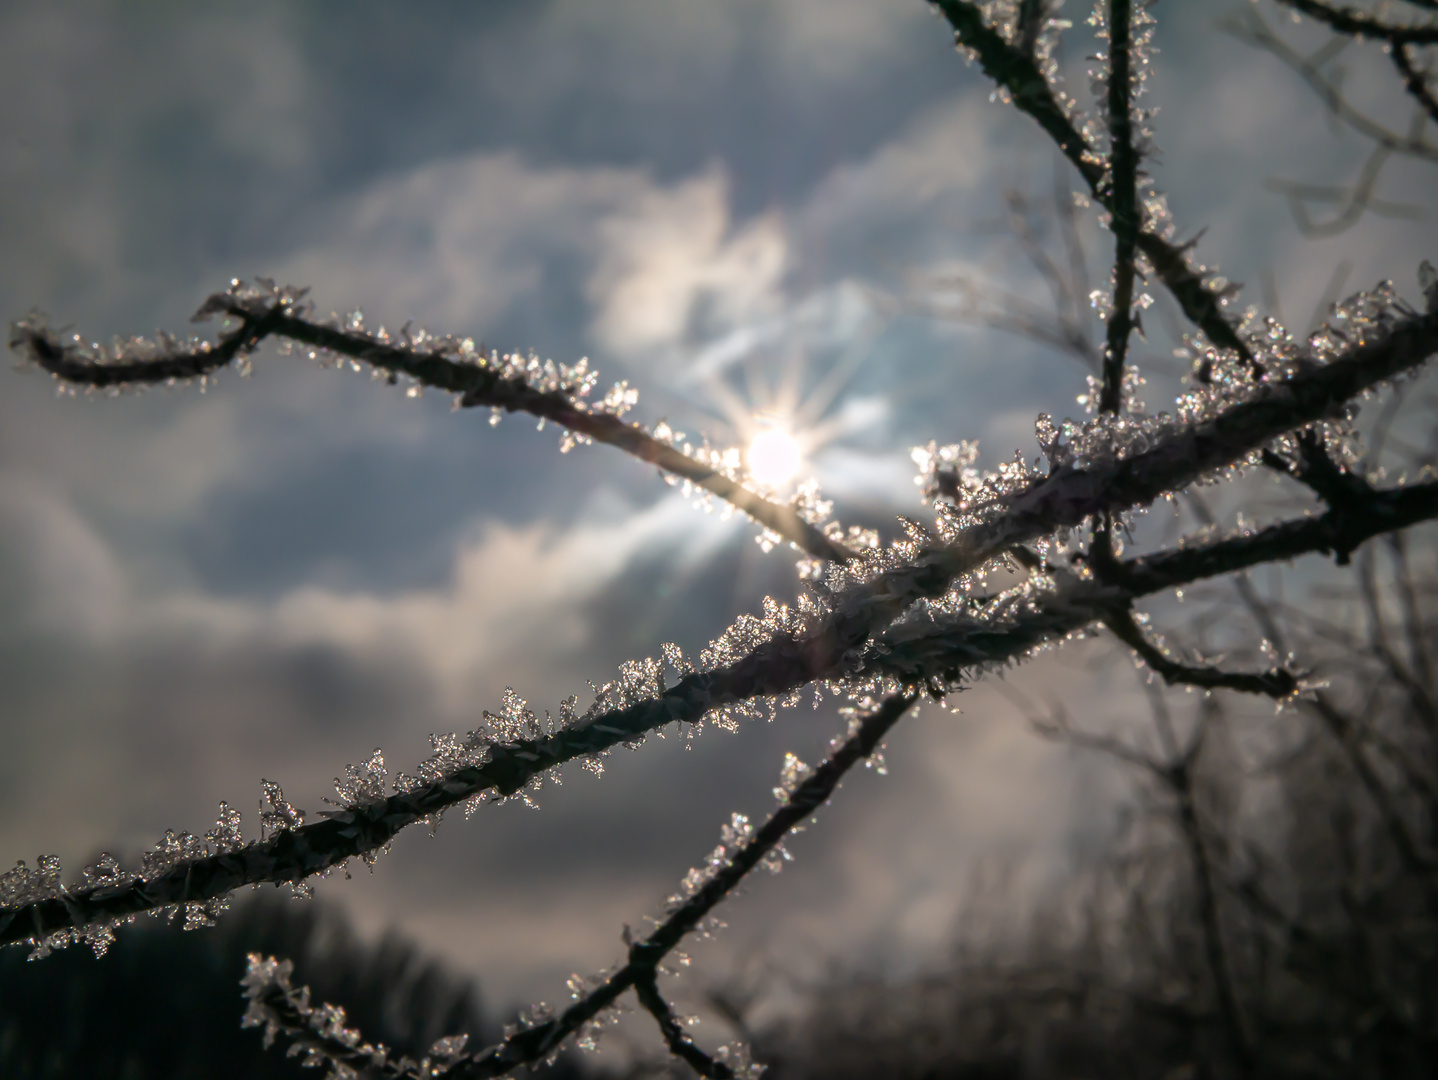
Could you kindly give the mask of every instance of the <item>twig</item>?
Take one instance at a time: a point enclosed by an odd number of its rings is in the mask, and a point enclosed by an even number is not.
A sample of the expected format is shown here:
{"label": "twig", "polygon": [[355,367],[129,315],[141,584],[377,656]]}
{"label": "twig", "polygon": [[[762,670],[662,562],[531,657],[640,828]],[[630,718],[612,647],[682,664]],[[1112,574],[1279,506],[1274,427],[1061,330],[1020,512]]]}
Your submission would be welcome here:
{"label": "twig", "polygon": [[1108,321],[1099,406],[1099,412],[1117,413],[1122,405],[1124,365],[1133,324],[1133,299],[1135,246],[1140,224],[1137,207],[1137,178],[1138,156],[1133,145],[1130,0],[1110,0],[1108,21],[1110,39],[1107,105],[1111,145],[1109,159],[1109,189],[1112,226],[1116,242],[1113,275],[1112,311]]}
{"label": "twig", "polygon": [[405,375],[422,385],[456,395],[462,407],[488,406],[512,412],[520,411],[560,425],[582,437],[611,445],[713,493],[811,555],[840,562],[854,555],[801,517],[794,508],[774,503],[718,470],[692,458],[600,405],[583,400],[587,388],[539,388],[521,374],[512,374],[460,340],[442,339],[431,345],[395,344],[360,330],[343,330],[311,321],[286,295],[254,298],[239,292],[237,282],[230,292],[211,295],[197,313],[197,320],[220,314],[238,320],[239,326],[221,333],[217,343],[171,344],[160,357],[102,362],[76,344],[63,342],[46,328],[25,321],[14,325],[10,345],[38,366],[65,382],[99,388],[162,383],[205,377],[253,351],[267,337],[276,336],[365,363],[392,376]]}
{"label": "twig", "polygon": [[1405,88],[1434,122],[1438,124],[1438,98],[1428,84],[1426,75],[1417,71],[1408,50],[1412,47],[1407,44],[1398,44],[1391,48],[1390,58],[1403,80]]}
{"label": "twig", "polygon": [[1357,13],[1350,9],[1333,7],[1318,0],[1277,0],[1282,4],[1326,24],[1335,31],[1349,36],[1382,40],[1395,44],[1438,44],[1438,25],[1403,25],[1383,22]]}
{"label": "twig", "polygon": [[1288,46],[1257,13],[1246,7],[1235,10],[1235,18],[1229,25],[1235,35],[1272,54],[1288,66],[1307,82],[1331,114],[1359,134],[1392,152],[1430,161],[1438,161],[1438,146],[1422,140],[1419,135],[1402,136],[1376,122],[1350,105],[1339,88],[1327,79],[1314,59],[1301,56]]}
{"label": "twig", "polygon": [[[686,900],[671,910],[667,918],[646,938],[630,946],[628,961],[558,1016],[519,1030],[494,1047],[450,1060],[437,1074],[449,1080],[476,1080],[507,1075],[515,1069],[545,1059],[629,989],[635,989],[641,1001],[657,1018],[670,1048],[705,1076],[733,1077],[733,1069],[701,1052],[678,1027],[668,1006],[659,995],[654,981],[659,964],[751,871],[765,860],[792,830],[828,802],[844,775],[858,762],[868,757],[916,699],[916,692],[904,691],[891,696],[856,724],[849,735],[787,797],[754,834]],[[252,999],[268,1002],[269,989],[258,983]],[[408,1077],[410,1073],[394,1072],[389,1075]]]}
{"label": "twig", "polygon": [[[1035,61],[1008,43],[997,31],[987,25],[978,6],[966,0],[938,0],[938,6],[954,29],[958,42],[975,53],[986,75],[1009,92],[1014,105],[1041,126],[1083,178],[1095,200],[1113,213],[1113,204],[1104,186],[1105,173],[1098,153],[1081,134],[1057,100]],[[1141,230],[1135,238],[1137,248],[1144,254],[1188,318],[1203,331],[1216,346],[1233,350],[1246,362],[1253,362],[1252,351],[1222,311],[1219,295],[1207,286],[1203,275],[1191,269],[1186,254],[1186,246],[1176,246],[1153,231]]]}
{"label": "twig", "polygon": [[1189,665],[1175,661],[1146,638],[1133,616],[1130,608],[1116,610],[1104,618],[1104,623],[1170,685],[1183,684],[1206,688],[1220,688],[1284,699],[1293,694],[1297,687],[1297,679],[1291,672],[1281,669],[1256,674],[1226,672],[1214,667]]}

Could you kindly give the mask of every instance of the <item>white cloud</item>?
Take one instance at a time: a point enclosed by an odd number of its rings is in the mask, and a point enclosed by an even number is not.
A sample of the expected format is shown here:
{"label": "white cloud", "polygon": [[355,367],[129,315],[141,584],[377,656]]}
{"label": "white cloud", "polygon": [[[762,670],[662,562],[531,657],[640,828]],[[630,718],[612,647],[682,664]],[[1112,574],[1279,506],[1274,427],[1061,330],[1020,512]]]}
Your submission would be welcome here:
{"label": "white cloud", "polygon": [[512,152],[467,155],[428,163],[405,173],[384,178],[329,210],[324,241],[277,259],[274,276],[318,287],[320,302],[347,310],[357,306],[368,309],[374,326],[382,319],[394,328],[412,316],[439,332],[484,334],[487,325],[517,298],[541,286],[546,256],[563,253],[584,255],[593,249],[595,222],[603,216],[643,198],[649,183],[637,172],[613,169],[533,168]]}
{"label": "white cloud", "polygon": [[721,171],[715,169],[668,189],[647,192],[634,205],[602,221],[599,232],[606,250],[589,283],[590,296],[596,305],[595,332],[600,341],[619,351],[642,351],[681,344],[694,328],[712,332],[763,316],[774,309],[787,254],[782,225],[775,214],[754,219],[735,230],[731,229],[727,185]]}
{"label": "white cloud", "polygon": [[278,649],[297,653],[316,646],[334,649],[362,664],[372,661],[396,662],[426,676],[443,705],[458,715],[505,682],[536,682],[582,653],[595,629],[582,612],[641,553],[686,542],[701,550],[730,531],[697,513],[676,495],[645,509],[616,516],[590,516],[566,531],[545,523],[518,527],[495,521],[457,548],[448,584],[389,595],[304,585],[272,600],[215,596],[184,585],[140,587],[100,533],[59,497],[22,478],[0,475],[0,518],[11,541],[10,565],[27,567],[28,609],[18,613],[31,629],[44,627],[103,650],[133,654],[176,648],[211,655]]}
{"label": "white cloud", "polygon": [[13,470],[0,472],[0,538],[5,572],[0,584],[11,594],[4,613],[7,631],[79,632],[86,637],[112,636],[123,631],[130,598],[120,565],[105,542],[60,495],[33,477]]}

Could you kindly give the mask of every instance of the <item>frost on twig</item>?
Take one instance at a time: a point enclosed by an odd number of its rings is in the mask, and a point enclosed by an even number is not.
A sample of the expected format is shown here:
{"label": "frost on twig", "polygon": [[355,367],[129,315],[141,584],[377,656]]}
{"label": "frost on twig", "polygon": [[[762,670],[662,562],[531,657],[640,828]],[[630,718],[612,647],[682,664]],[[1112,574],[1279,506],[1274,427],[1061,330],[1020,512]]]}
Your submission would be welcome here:
{"label": "frost on twig", "polygon": [[594,981],[571,980],[576,1001],[556,1016],[545,1006],[529,1021],[510,1031],[500,1044],[467,1055],[457,1051],[441,1062],[390,1061],[384,1048],[365,1045],[359,1032],[344,1027],[344,1013],[333,1006],[311,1006],[307,990],[289,986],[289,963],[253,957],[245,985],[251,1004],[245,1023],[265,1027],[267,1041],[279,1036],[291,1040],[292,1051],[329,1065],[344,1080],[353,1075],[344,1069],[368,1068],[387,1078],[441,1077],[470,1080],[507,1075],[522,1066],[553,1059],[568,1038],[579,1035],[581,1043],[592,1043],[592,1029],[600,1015],[631,988],[657,1021],[668,1046],[705,1077],[756,1079],[764,1070],[748,1061],[746,1050],[724,1047],[712,1057],[698,1048],[682,1029],[658,990],[656,978],[661,964],[691,932],[701,928],[714,908],[754,869],[765,865],[782,846],[783,839],[827,802],[851,767],[872,755],[887,733],[915,702],[915,693],[890,687],[890,695],[852,719],[847,737],[836,739],[826,760],[810,772],[787,761],[778,795],[781,803],[757,830],[745,823],[737,832],[726,825],[725,840],[701,876],[688,881],[684,893],[672,899],[666,917],[647,938],[629,942],[627,963]]}
{"label": "frost on twig", "polygon": [[[28,941],[47,948],[150,910],[182,907],[206,918],[203,906],[246,884],[302,881],[383,849],[399,831],[490,792],[513,797],[568,760],[596,761],[606,752],[674,722],[696,723],[711,716],[723,726],[765,702],[790,702],[807,683],[848,681],[868,673],[892,673],[908,683],[1020,658],[1031,648],[1099,620],[1116,602],[1265,562],[1322,550],[1344,556],[1369,537],[1438,516],[1438,497],[1430,483],[1371,493],[1364,503],[1224,541],[1161,553],[1125,564],[1123,592],[1084,582],[1085,591],[1035,589],[1009,606],[987,605],[979,624],[965,598],[975,575],[1016,546],[1032,543],[1057,552],[1065,535],[1092,517],[1142,506],[1208,476],[1254,461],[1275,438],[1343,411],[1359,394],[1415,369],[1438,349],[1438,314],[1407,311],[1382,290],[1354,305],[1350,316],[1301,345],[1280,334],[1270,343],[1264,380],[1228,379],[1194,391],[1181,402],[1177,417],[1104,416],[1054,435],[1046,476],[1020,468],[998,477],[977,477],[960,502],[939,506],[938,537],[924,533],[830,569],[816,591],[794,609],[776,605],[765,620],[742,620],[708,652],[704,666],[664,688],[656,670],[635,668],[581,717],[568,713],[556,729],[531,728],[519,710],[509,728],[464,747],[436,746],[436,771],[378,801],[363,801],[326,814],[324,820],[284,829],[257,843],[207,854],[194,838],[174,844],[150,872],[130,882],[43,895],[29,886],[0,901],[0,944]],[[931,606],[885,633],[920,600]]]}
{"label": "frost on twig", "polygon": [[486,351],[471,338],[440,337],[406,327],[398,334],[366,329],[362,313],[316,321],[306,288],[280,287],[263,277],[250,284],[235,278],[225,292],[210,295],[196,312],[196,322],[219,316],[224,323],[215,343],[195,338],[181,341],[166,335],[117,341],[111,349],[84,342],[77,334],[64,339],[35,315],[14,323],[10,347],[65,384],[116,391],[125,387],[204,380],[231,364],[247,364],[249,355],[269,336],[280,338],[282,353],[298,348],[314,360],[358,369],[364,364],[393,384],[404,377],[411,397],[428,387],[453,395],[457,408],[490,407],[492,423],[506,412],[524,412],[565,428],[561,450],[592,440],[612,445],[732,504],[774,534],[814,557],[843,561],[852,555],[813,521],[817,499],[789,507],[773,502],[746,485],[739,455],[683,443],[662,423],[652,432],[622,418],[637,400],[637,393],[622,382],[598,394],[599,378],[584,359],[573,365],[560,365],[531,356]]}

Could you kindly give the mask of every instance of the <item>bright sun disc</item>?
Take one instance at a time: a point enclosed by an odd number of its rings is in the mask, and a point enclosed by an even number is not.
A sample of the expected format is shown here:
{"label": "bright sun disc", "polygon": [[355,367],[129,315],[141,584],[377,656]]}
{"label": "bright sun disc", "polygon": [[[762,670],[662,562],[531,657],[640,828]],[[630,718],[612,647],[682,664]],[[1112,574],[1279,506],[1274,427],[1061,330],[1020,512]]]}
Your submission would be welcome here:
{"label": "bright sun disc", "polygon": [[755,436],[748,447],[747,458],[749,470],[755,481],[766,487],[777,488],[789,481],[799,472],[802,462],[802,452],[799,443],[786,431],[778,427],[767,429]]}

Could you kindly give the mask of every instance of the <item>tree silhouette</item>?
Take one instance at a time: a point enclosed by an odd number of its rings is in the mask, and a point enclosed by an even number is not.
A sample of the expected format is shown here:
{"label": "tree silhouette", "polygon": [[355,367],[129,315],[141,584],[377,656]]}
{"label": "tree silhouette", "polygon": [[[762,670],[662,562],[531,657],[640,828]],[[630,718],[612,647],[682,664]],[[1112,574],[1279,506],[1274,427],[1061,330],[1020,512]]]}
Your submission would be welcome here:
{"label": "tree silhouette", "polygon": [[[1103,326],[1096,346],[1073,330],[1072,282],[1059,292],[1058,339],[1090,354],[1095,368],[1085,421],[1036,419],[1040,458],[981,472],[967,443],[916,449],[930,521],[902,521],[902,536],[887,543],[837,522],[813,485],[780,502],[756,460],[626,419],[638,398],[624,383],[603,390],[594,370],[490,350],[465,337],[369,330],[360,316],[319,318],[302,289],[258,279],[207,297],[194,318],[219,321],[215,339],[134,338],[103,349],[31,315],[13,324],[11,346],[26,361],[69,386],[97,389],[192,382],[243,364],[268,339],[315,361],[369,368],[386,382],[451,394],[457,409],[528,414],[563,428],[563,448],[590,441],[615,447],[748,514],[770,545],[785,544],[803,554],[806,588],[789,603],[767,600],[761,617],[744,616],[693,660],[674,644],[625,666],[582,710],[574,697],[543,718],[513,693],[470,734],[440,737],[414,773],[391,778],[381,755],[348,769],[333,807],[311,820],[267,782],[259,836],[245,839],[239,813],[224,803],[210,831],[168,833],[135,871],[105,857],[67,885],[54,859],[0,877],[0,944],[29,944],[37,957],[81,940],[104,953],[122,925],[144,912],[169,912],[189,927],[211,924],[237,889],[267,883],[294,885],[376,858],[400,831],[494,799],[523,798],[566,762],[590,763],[672,725],[726,724],[794,703],[811,684],[849,698],[851,723],[816,767],[789,760],[772,814],[759,824],[735,814],[714,851],[684,881],[651,934],[630,938],[623,965],[572,987],[574,1002],[558,1013],[531,1015],[488,1048],[442,1038],[423,1054],[395,1055],[292,984],[288,962],[255,955],[246,982],[246,1022],[339,1075],[493,1077],[553,1057],[572,1035],[584,1046],[620,997],[632,990],[672,1053],[706,1077],[757,1074],[743,1047],[707,1053],[689,1037],[656,982],[680,941],[707,927],[716,907],[754,868],[782,862],[785,838],[829,801],[843,779],[923,697],[941,702],[967,684],[1072,637],[1105,628],[1165,683],[1265,696],[1321,717],[1343,747],[1406,871],[1431,887],[1430,828],[1353,736],[1355,717],[1312,677],[1317,661],[1276,646],[1258,671],[1197,659],[1155,636],[1138,606],[1158,595],[1315,553],[1364,563],[1368,543],[1438,518],[1438,488],[1430,463],[1391,483],[1360,441],[1357,406],[1376,393],[1397,400],[1438,349],[1438,275],[1425,263],[1417,307],[1386,283],[1346,299],[1308,336],[1238,305],[1238,288],[1194,259],[1197,238],[1182,240],[1143,163],[1152,153],[1154,118],[1143,102],[1156,22],[1151,3],[1107,0],[1091,16],[1101,50],[1090,62],[1094,101],[1086,111],[1064,87],[1058,44],[1069,25],[1050,0],[937,0],[962,54],[992,81],[996,97],[1039,125],[1063,156],[1114,246],[1109,285],[1091,296]],[[1203,960],[1223,1033],[1222,1067],[1250,1074],[1270,1061],[1238,998],[1211,853],[1191,792],[1208,719],[1200,718],[1186,743],[1161,721],[1161,757],[1054,722],[1049,731],[1129,760],[1152,775],[1172,799],[1196,886]],[[1438,120],[1429,68],[1438,33],[1431,0],[1344,10],[1312,0],[1280,0],[1340,38],[1381,39],[1419,118],[1406,148],[1418,154],[1424,123]],[[1218,483],[1244,496],[1252,474],[1265,470],[1306,487],[1317,504],[1264,527],[1213,523],[1134,555],[1135,514]],[[1189,326],[1181,344],[1191,371],[1170,412],[1144,412],[1130,352],[1152,289],[1165,291]],[[1368,652],[1424,716],[1427,669],[1373,640]],[[1431,779],[1433,742],[1389,757]],[[1252,873],[1245,884],[1253,912],[1283,918]],[[1369,177],[1351,203],[1374,210]],[[1242,593],[1261,628],[1265,601]],[[1047,325],[1024,317],[1010,327],[1031,334]]]}

